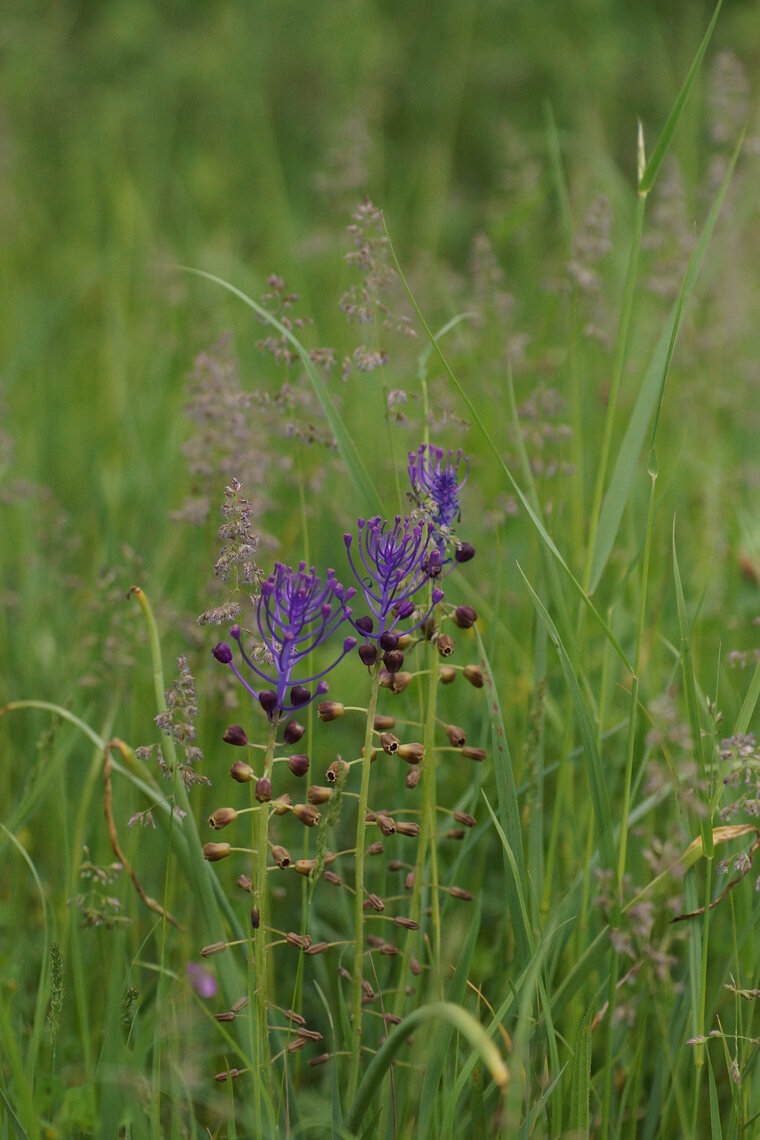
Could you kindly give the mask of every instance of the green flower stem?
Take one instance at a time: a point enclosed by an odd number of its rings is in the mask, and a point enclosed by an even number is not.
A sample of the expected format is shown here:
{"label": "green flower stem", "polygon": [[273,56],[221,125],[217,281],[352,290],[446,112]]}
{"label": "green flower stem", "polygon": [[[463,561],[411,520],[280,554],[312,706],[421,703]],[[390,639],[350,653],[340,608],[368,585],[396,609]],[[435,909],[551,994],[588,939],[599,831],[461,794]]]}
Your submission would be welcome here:
{"label": "green flower stem", "polygon": [[[435,732],[438,686],[438,672],[435,661],[431,661],[428,676],[428,686],[423,739],[424,755],[421,780],[422,786],[422,817],[413,891],[412,916],[416,921],[420,921],[422,886],[425,865],[429,851],[430,871],[432,946],[433,962],[437,981],[440,982],[440,968],[441,929],[436,835],[437,831],[436,819],[437,801],[436,789]],[[429,643],[431,653],[435,653],[434,639]],[[440,624],[436,615],[435,633]]]}
{"label": "green flower stem", "polygon": [[[266,878],[267,872],[269,810],[266,804],[262,804],[252,815],[252,836],[255,860],[254,905],[258,909],[259,920],[258,929],[253,930],[253,949],[254,977],[250,980],[255,990],[255,1000],[252,1004],[255,1012],[255,1040],[252,1044],[257,1066],[255,1085],[257,1102],[257,1118],[261,1119],[258,1102],[262,1087],[270,1096],[272,1089],[272,1072],[268,1030],[267,994],[268,990],[268,972],[267,937],[269,929],[269,910]],[[269,727],[263,773],[264,777],[271,778],[272,765],[277,733],[277,722],[272,722]],[[253,783],[250,790],[253,796]]]}
{"label": "green flower stem", "polygon": [[362,1008],[362,963],[364,951],[364,875],[366,816],[368,808],[371,759],[375,715],[378,697],[381,660],[379,656],[372,670],[370,694],[368,703],[357,821],[355,865],[354,924],[353,1011],[353,1029],[349,1081],[349,1101],[353,1100],[358,1085],[362,1030],[361,1024]]}

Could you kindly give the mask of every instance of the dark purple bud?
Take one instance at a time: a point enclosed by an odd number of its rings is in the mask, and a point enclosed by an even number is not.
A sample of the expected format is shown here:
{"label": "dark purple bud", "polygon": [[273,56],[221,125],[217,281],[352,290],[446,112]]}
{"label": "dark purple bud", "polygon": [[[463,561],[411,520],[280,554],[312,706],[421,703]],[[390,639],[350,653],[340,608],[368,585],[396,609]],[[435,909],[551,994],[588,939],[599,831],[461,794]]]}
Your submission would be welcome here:
{"label": "dark purple bud", "polygon": [[377,655],[377,648],[373,645],[360,645],[358,649],[358,654],[364,665],[368,667],[372,667],[376,661]]}
{"label": "dark purple bud", "polygon": [[256,930],[259,928],[260,920],[260,915],[259,910],[256,906],[251,909],[251,921],[252,929]]}
{"label": "dark purple bud", "polygon": [[304,754],[293,754],[288,759],[287,763],[290,770],[294,775],[300,777],[306,774],[309,768],[310,761],[308,755]]}
{"label": "dark purple bud", "polygon": [[348,637],[344,640],[343,647],[343,652],[346,653],[350,652],[357,644],[357,640],[353,637]]}
{"label": "dark purple bud", "polygon": [[406,599],[394,607],[395,611],[400,619],[404,620],[410,617],[414,612],[415,607],[413,602],[409,599]]}
{"label": "dark purple bud", "polygon": [[274,712],[278,707],[276,692],[269,690],[264,690],[259,695],[259,701],[261,706],[270,718]]}
{"label": "dark purple bud", "polygon": [[379,643],[383,650],[395,650],[398,645],[399,638],[397,634],[390,632],[384,632],[379,639]]}
{"label": "dark purple bud", "polygon": [[432,601],[434,605],[439,603],[444,599],[444,594],[442,590],[436,588],[432,592]]}
{"label": "dark purple bud", "polygon": [[233,638],[235,640],[239,642],[241,637],[241,630],[240,626],[236,624],[230,627],[230,634]]}
{"label": "dark purple bud", "polygon": [[399,650],[390,650],[384,654],[383,662],[389,673],[396,673],[402,668],[404,661],[404,654]]}
{"label": "dark purple bud", "polygon": [[476,552],[474,546],[466,542],[462,542],[457,548],[455,552],[455,561],[458,563],[464,563],[469,561],[474,557]]}
{"label": "dark purple bud", "polygon": [[364,634],[371,634],[373,630],[374,626],[372,618],[368,616],[364,616],[357,619],[355,623],[357,629]]}
{"label": "dark purple bud", "polygon": [[213,656],[220,662],[224,664],[229,664],[232,660],[233,655],[229,646],[226,643],[222,642],[216,645],[212,650]]}
{"label": "dark purple bud", "polygon": [[310,691],[302,685],[294,685],[290,691],[290,699],[293,706],[298,707],[307,703],[311,697]]}
{"label": "dark purple bud", "polygon": [[272,786],[271,781],[268,777],[264,776],[257,780],[255,787],[255,797],[259,803],[269,802],[272,797]]}
{"label": "dark purple bud", "polygon": [[470,628],[477,622],[478,618],[477,612],[472,606],[466,605],[461,605],[456,607],[453,617],[454,622],[459,628],[466,629]]}
{"label": "dark purple bud", "polygon": [[223,740],[229,744],[239,746],[246,746],[248,743],[247,735],[242,727],[238,725],[230,725],[223,735]]}
{"label": "dark purple bud", "polygon": [[302,738],[305,733],[305,727],[295,720],[290,720],[285,727],[283,735],[286,743],[291,744],[296,743]]}

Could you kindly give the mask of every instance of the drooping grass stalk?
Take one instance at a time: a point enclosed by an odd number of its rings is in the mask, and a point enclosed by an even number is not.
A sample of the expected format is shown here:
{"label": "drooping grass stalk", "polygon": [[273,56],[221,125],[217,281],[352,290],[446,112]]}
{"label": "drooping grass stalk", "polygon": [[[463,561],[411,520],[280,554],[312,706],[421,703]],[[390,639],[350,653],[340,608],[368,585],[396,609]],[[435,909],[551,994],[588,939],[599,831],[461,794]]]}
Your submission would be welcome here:
{"label": "drooping grass stalk", "polygon": [[354,917],[354,954],[352,996],[353,1021],[348,1093],[349,1102],[353,1099],[358,1084],[362,1035],[362,967],[364,951],[364,881],[366,818],[369,802],[369,790],[375,714],[377,706],[381,666],[381,661],[379,657],[371,671],[370,692],[368,702],[363,754],[361,764],[361,781],[359,797],[356,835]]}

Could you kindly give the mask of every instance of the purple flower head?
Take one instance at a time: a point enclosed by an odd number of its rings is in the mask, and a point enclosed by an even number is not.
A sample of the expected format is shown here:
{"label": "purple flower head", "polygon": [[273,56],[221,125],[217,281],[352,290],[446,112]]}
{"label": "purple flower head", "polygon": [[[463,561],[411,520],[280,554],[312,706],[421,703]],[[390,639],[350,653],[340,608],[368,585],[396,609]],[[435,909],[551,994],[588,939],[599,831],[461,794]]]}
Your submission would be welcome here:
{"label": "purple flower head", "polygon": [[450,526],[459,515],[459,495],[467,480],[469,473],[469,460],[464,458],[464,475],[460,478],[459,465],[462,460],[462,450],[448,452],[448,456],[444,463],[444,450],[431,444],[421,444],[416,452],[410,452],[408,468],[413,494],[420,507],[426,508],[437,532]]}
{"label": "purple flower head", "polygon": [[[240,626],[232,626],[229,634],[237,643],[245,663],[254,674],[255,688],[246,681],[232,660],[231,650],[223,643],[212,651],[217,660],[229,665],[249,692],[257,699],[271,720],[289,715],[297,708],[302,708],[329,689],[324,677],[356,644],[356,639],[350,636],[344,640],[342,651],[331,665],[316,673],[304,677],[302,669],[305,658],[335,632],[351,613],[347,603],[356,591],[352,588],[346,590],[336,581],[333,570],[329,569],[323,585],[313,569],[307,570],[303,561],[296,570],[277,562],[273,573],[262,584],[257,609],[258,635],[273,659],[268,672],[249,657],[243,647]],[[304,686],[319,681],[313,693]]]}
{"label": "purple flower head", "polygon": [[194,990],[203,998],[207,999],[215,996],[218,988],[216,980],[212,972],[206,968],[199,964],[191,961],[187,965],[187,975],[190,983]]}
{"label": "purple flower head", "polygon": [[[432,527],[413,523],[409,518],[396,517],[393,525],[378,516],[369,520],[358,519],[358,544],[360,564],[355,561],[351,551],[353,536],[345,533],[344,540],[351,569],[360,584],[370,611],[370,615],[350,620],[355,629],[367,639],[379,640],[384,634],[394,631],[399,622],[407,620],[415,611],[413,596],[432,576],[429,566],[437,564],[437,551],[430,549],[433,534]],[[402,632],[409,632],[424,622],[435,604],[443,599],[443,591],[434,588],[431,604],[424,615],[412,626]]]}

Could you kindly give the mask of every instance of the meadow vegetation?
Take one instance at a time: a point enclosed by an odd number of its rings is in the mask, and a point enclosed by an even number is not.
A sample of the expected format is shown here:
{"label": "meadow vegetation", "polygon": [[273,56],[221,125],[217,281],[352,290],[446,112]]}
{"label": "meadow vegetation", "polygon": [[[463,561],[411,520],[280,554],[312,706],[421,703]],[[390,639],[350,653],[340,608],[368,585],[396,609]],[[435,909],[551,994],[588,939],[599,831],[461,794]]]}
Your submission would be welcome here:
{"label": "meadow vegetation", "polygon": [[471,3],[175,3],[45,4],[32,0],[3,15],[1,147],[0,603],[0,1137],[731,1137],[760,1135],[758,975],[760,633],[758,168],[760,35],[753,3]]}

